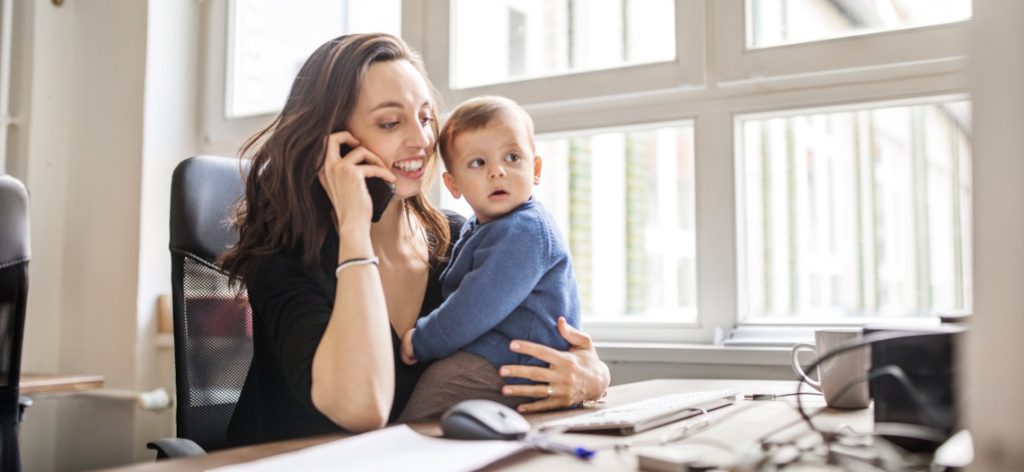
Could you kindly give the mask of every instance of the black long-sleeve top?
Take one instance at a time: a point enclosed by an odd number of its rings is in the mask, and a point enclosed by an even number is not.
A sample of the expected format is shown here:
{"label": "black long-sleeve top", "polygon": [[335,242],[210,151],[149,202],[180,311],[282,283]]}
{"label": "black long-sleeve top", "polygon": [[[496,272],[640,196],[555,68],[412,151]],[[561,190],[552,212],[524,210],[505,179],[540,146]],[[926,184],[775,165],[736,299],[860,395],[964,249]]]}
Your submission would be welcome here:
{"label": "black long-sleeve top", "polygon": [[[334,272],[338,258],[338,233],[331,228],[321,249],[319,271],[312,271],[302,265],[299,256],[283,252],[256,259],[244,278],[253,314],[253,360],[227,432],[228,442],[234,445],[250,444],[344,431],[314,407],[311,396],[312,366],[313,357],[331,316],[337,280]],[[406,404],[418,380],[429,363],[406,365],[400,361],[400,336],[391,329],[395,367],[395,392],[389,421],[395,420]],[[445,266],[444,262],[432,264],[419,316],[428,314],[441,304],[440,275]],[[452,236],[457,236],[464,219],[457,214],[446,212]],[[446,252],[450,257],[451,243]]]}

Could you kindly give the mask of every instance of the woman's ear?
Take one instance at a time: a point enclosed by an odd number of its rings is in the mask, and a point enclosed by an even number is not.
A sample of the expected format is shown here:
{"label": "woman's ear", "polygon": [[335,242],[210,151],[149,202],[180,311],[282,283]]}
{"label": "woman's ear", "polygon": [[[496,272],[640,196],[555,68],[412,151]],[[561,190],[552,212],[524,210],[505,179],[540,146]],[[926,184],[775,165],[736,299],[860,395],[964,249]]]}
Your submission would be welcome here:
{"label": "woman's ear", "polygon": [[442,177],[445,185],[454,198],[457,199],[461,198],[461,193],[458,188],[456,184],[452,175],[448,172],[444,172]]}
{"label": "woman's ear", "polygon": [[537,155],[534,158],[534,172],[533,185],[539,185],[542,168],[542,160],[541,156]]}

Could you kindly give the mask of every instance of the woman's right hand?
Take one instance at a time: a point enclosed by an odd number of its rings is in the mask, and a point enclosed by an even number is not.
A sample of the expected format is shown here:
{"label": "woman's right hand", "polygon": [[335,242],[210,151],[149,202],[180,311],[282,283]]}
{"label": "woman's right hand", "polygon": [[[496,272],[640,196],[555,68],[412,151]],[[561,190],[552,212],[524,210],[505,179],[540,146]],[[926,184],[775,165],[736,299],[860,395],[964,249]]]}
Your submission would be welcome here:
{"label": "woman's right hand", "polygon": [[[351,224],[364,222],[368,225],[371,221],[372,205],[365,183],[365,178],[378,177],[393,183],[396,178],[386,167],[381,159],[364,147],[360,147],[360,142],[347,131],[339,131],[328,136],[324,158],[324,162],[318,177],[330,200],[335,211],[339,231]],[[341,156],[340,151],[343,144],[353,148],[347,155]]]}

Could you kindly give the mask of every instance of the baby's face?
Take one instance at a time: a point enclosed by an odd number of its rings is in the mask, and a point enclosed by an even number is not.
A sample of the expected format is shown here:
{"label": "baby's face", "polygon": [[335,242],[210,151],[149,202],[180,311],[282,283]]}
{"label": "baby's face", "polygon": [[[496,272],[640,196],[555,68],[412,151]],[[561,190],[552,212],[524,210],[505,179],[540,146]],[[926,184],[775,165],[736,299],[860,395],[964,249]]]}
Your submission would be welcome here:
{"label": "baby's face", "polygon": [[539,182],[541,166],[540,157],[534,155],[531,139],[525,127],[520,121],[505,113],[494,118],[486,127],[462,132],[455,140],[452,147],[453,155],[449,161],[451,165],[444,177],[445,184],[456,199],[463,195],[474,211],[479,222],[485,223],[504,215],[528,200],[532,192],[532,186]]}

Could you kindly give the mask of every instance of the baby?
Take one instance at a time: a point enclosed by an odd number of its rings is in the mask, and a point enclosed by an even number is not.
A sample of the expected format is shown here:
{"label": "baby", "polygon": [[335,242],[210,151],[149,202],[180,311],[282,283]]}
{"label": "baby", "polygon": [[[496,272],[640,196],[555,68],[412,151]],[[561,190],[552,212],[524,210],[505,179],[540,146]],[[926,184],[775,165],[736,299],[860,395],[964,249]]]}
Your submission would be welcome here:
{"label": "baby", "polygon": [[[441,275],[443,303],[402,336],[401,357],[406,364],[441,359],[426,369],[399,420],[408,420],[438,414],[459,401],[472,398],[490,399],[514,407],[530,399],[501,395],[504,382],[497,369],[503,365],[521,364],[547,367],[541,360],[508,350],[511,339],[527,340],[565,351],[570,344],[557,333],[557,318],[563,315],[571,326],[579,328],[579,298],[568,249],[549,212],[532,196],[532,186],[539,183],[542,158],[535,154],[532,119],[517,103],[503,97],[483,96],[466,101],[455,109],[440,133],[439,146],[445,164],[444,183],[455,198],[465,197],[475,214],[464,224],[449,263]],[[512,383],[529,383],[520,378]]]}

